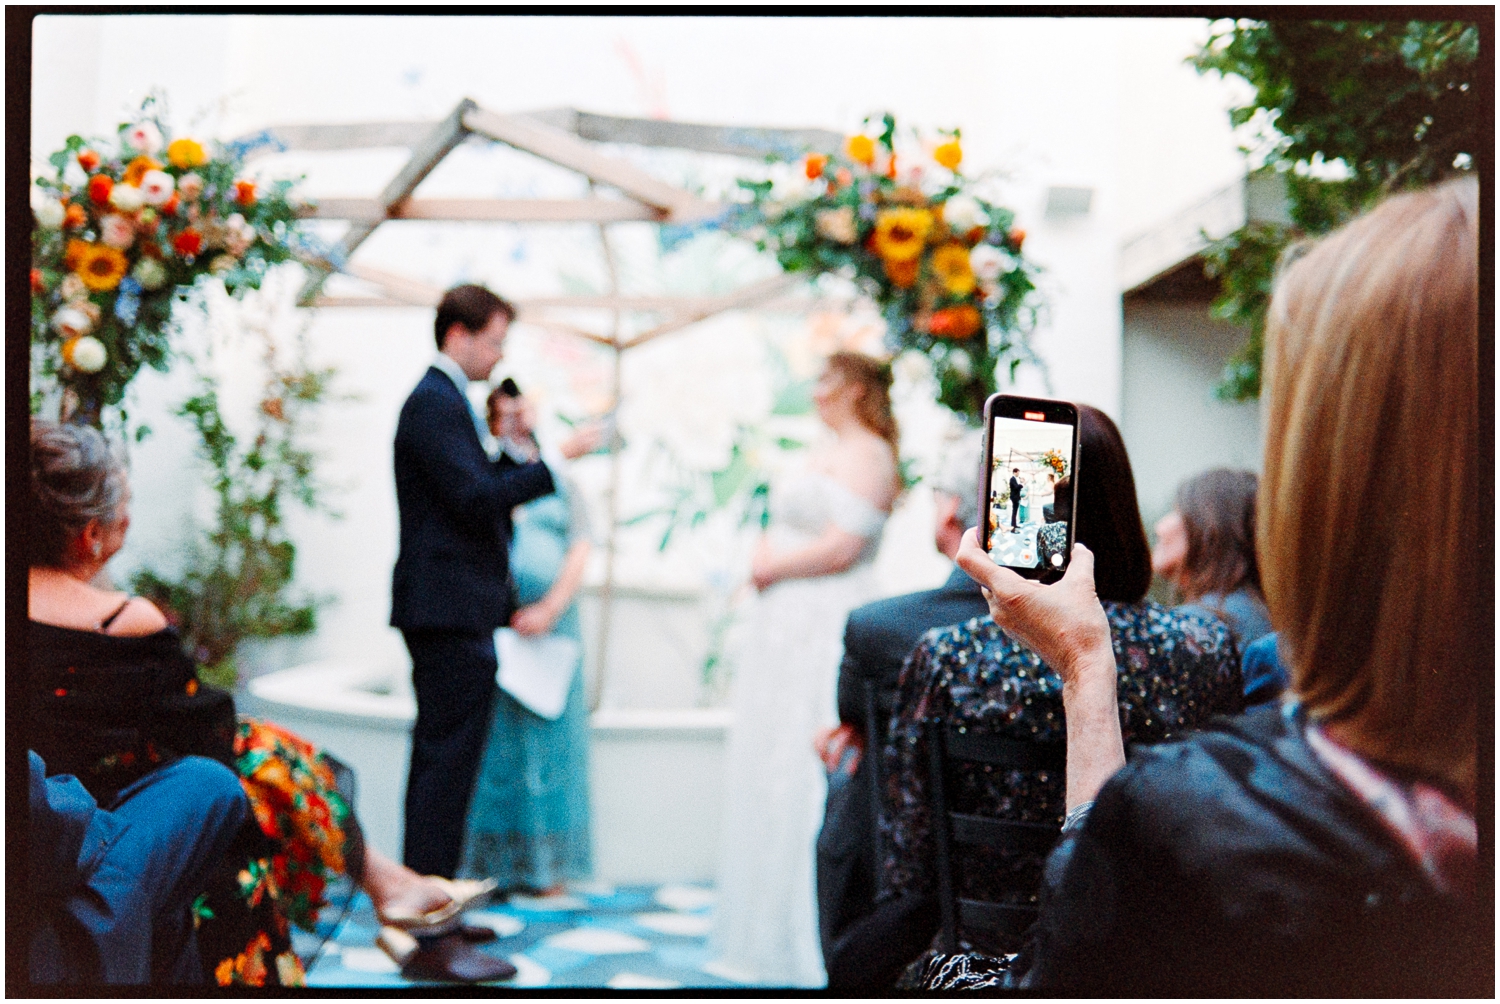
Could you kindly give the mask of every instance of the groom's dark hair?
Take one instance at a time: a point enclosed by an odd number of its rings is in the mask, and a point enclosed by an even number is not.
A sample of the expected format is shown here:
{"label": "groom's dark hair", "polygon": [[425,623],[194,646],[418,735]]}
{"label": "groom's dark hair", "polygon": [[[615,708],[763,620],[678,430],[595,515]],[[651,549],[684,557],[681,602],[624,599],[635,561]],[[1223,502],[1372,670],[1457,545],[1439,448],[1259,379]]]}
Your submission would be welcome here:
{"label": "groom's dark hair", "polygon": [[454,324],[459,324],[472,333],[484,328],[497,313],[504,313],[508,322],[513,321],[517,314],[516,308],[506,300],[481,285],[466,284],[449,289],[443,296],[438,306],[435,321],[435,336],[438,349],[443,349],[448,332]]}

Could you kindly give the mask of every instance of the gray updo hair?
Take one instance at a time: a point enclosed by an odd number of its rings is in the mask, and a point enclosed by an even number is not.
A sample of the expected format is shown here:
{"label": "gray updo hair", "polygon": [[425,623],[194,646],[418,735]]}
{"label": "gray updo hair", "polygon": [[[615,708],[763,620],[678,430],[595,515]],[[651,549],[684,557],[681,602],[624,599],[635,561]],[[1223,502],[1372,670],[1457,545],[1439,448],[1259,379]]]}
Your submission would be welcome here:
{"label": "gray updo hair", "polygon": [[30,478],[34,521],[28,539],[28,565],[58,567],[64,564],[67,547],[93,519],[108,524],[116,519],[125,497],[127,484],[124,466],[111,451],[101,433],[90,427],[53,423],[32,418],[30,434],[31,461]]}

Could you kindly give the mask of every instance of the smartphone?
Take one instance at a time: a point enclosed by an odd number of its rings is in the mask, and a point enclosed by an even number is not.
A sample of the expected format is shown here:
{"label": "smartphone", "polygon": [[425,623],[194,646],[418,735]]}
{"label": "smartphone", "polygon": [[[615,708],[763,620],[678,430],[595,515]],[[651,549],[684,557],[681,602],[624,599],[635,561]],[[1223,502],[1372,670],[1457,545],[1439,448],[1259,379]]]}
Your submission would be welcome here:
{"label": "smartphone", "polygon": [[984,471],[981,488],[981,544],[994,561],[1025,577],[1050,582],[1061,577],[1067,566],[1075,536],[1076,470],[1079,459],[1079,424],[1077,406],[1064,401],[996,394],[985,401]]}

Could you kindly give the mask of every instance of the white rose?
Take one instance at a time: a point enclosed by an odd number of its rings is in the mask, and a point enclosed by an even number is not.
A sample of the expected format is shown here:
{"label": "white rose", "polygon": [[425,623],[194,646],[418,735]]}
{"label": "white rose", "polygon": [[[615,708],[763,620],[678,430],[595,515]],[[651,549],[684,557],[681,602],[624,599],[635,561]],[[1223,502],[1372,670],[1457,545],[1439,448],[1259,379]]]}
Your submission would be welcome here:
{"label": "white rose", "polygon": [[806,176],[806,172],[801,164],[776,163],[771,166],[770,175],[772,183],[771,198],[778,202],[790,202],[801,201],[808,197],[811,191],[812,183]]}
{"label": "white rose", "polygon": [[210,262],[209,267],[210,272],[217,274],[222,274],[231,270],[237,265],[237,259],[231,254],[222,254],[217,256]]}
{"label": "white rose", "polygon": [[76,273],[70,272],[58,286],[58,293],[64,301],[70,301],[88,296],[87,287]]}
{"label": "white rose", "polygon": [[57,229],[61,227],[66,217],[66,210],[62,203],[57,199],[38,189],[32,189],[31,207],[39,226],[45,229]]}
{"label": "white rose", "polygon": [[135,240],[135,227],[131,220],[121,215],[112,213],[100,218],[100,240],[108,246],[123,250],[128,248]]}
{"label": "white rose", "polygon": [[107,360],[107,352],[104,345],[94,337],[85,335],[76,339],[73,343],[71,353],[71,366],[84,373],[96,373],[103,368]]}
{"label": "white rose", "polygon": [[61,183],[69,189],[80,189],[88,184],[88,174],[75,159],[70,158],[64,167],[61,177]]}
{"label": "white rose", "polygon": [[942,218],[951,230],[960,233],[966,232],[976,227],[982,227],[988,223],[988,218],[978,201],[969,196],[960,194],[948,199],[942,206]]}
{"label": "white rose", "polygon": [[169,278],[164,265],[152,258],[142,258],[138,263],[133,271],[134,278],[140,283],[143,290],[154,291],[163,287]]}
{"label": "white rose", "polygon": [[972,359],[967,351],[959,347],[950,351],[946,358],[951,369],[962,379],[969,379],[973,373]]}
{"label": "white rose", "polygon": [[191,200],[195,199],[202,193],[204,186],[204,179],[196,173],[188,173],[179,178],[177,184],[178,189],[186,199]]}
{"label": "white rose", "polygon": [[970,252],[970,265],[976,277],[983,282],[993,282],[1004,269],[1009,257],[1004,251],[990,244],[979,243]]}
{"label": "white rose", "polygon": [[88,315],[75,307],[69,306],[58,311],[53,317],[52,326],[57,332],[65,337],[75,337],[84,334],[92,329],[92,322]]}
{"label": "white rose", "polygon": [[158,151],[162,145],[162,135],[154,123],[148,121],[135,124],[123,131],[123,138],[125,142],[138,151],[144,154],[152,154]]}
{"label": "white rose", "polygon": [[175,185],[173,177],[162,170],[152,170],[145,173],[141,180],[140,185],[141,196],[145,204],[155,206],[162,205],[171,199]]}
{"label": "white rose", "polygon": [[123,184],[116,184],[111,190],[109,198],[110,204],[123,212],[133,212],[139,210],[144,204],[142,193],[138,187]]}

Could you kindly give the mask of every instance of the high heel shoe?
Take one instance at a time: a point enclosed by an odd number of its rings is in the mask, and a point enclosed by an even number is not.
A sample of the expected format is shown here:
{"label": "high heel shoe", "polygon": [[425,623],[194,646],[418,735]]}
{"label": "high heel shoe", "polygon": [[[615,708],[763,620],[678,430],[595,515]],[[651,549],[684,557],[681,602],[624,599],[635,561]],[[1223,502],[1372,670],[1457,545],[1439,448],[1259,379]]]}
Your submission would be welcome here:
{"label": "high heel shoe", "polygon": [[450,898],[448,903],[423,913],[379,913],[378,918],[383,927],[390,927],[418,937],[434,937],[448,933],[458,928],[460,915],[478,900],[493,891],[498,885],[493,878],[479,879],[448,879],[436,876],[424,876],[426,880],[440,886]]}

